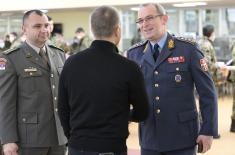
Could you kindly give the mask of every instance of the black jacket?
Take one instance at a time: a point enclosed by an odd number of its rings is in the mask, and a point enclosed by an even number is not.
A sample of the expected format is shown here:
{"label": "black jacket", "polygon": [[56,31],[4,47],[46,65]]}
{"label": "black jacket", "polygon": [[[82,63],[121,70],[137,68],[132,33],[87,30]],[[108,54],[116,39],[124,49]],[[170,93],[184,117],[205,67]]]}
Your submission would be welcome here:
{"label": "black jacket", "polygon": [[147,112],[148,106],[143,77],[138,65],[132,61],[125,58],[118,54],[118,50],[115,45],[109,42],[97,40],[92,43],[91,47],[82,52],[75,54],[68,59],[65,64],[60,78],[59,89],[59,100],[58,111],[65,134],[69,140],[69,146],[73,147],[80,150],[103,152],[121,152],[126,151],[126,140],[128,136],[128,124],[130,112],[130,106],[132,103],[133,109],[131,116],[131,120],[136,121],[143,121],[147,116]]}

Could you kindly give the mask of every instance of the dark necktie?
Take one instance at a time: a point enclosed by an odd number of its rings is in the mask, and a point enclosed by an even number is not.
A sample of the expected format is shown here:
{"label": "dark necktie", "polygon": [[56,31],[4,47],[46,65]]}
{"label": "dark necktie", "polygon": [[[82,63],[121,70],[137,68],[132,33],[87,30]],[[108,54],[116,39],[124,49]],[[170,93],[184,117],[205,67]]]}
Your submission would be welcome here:
{"label": "dark necktie", "polygon": [[48,67],[49,67],[49,61],[47,56],[46,55],[45,51],[41,48],[40,47],[39,55],[40,55],[42,59],[44,64]]}
{"label": "dark necktie", "polygon": [[159,46],[157,43],[154,45],[154,50],[153,57],[155,61],[156,61],[159,55],[159,48],[158,50]]}

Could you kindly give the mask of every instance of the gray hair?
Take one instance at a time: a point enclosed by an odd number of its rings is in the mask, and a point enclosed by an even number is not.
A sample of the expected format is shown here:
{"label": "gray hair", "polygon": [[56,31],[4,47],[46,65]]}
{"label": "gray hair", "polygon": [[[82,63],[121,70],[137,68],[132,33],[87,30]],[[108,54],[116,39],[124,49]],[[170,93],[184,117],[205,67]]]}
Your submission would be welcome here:
{"label": "gray hair", "polygon": [[146,4],[142,4],[141,7],[145,7],[151,5],[152,5],[156,8],[157,12],[158,13],[162,15],[166,15],[167,13],[165,9],[161,4],[157,3],[144,3]]}
{"label": "gray hair", "polygon": [[93,11],[91,15],[91,28],[93,33],[95,37],[109,37],[113,34],[114,30],[120,23],[120,21],[117,9],[113,7],[107,6],[100,6]]}

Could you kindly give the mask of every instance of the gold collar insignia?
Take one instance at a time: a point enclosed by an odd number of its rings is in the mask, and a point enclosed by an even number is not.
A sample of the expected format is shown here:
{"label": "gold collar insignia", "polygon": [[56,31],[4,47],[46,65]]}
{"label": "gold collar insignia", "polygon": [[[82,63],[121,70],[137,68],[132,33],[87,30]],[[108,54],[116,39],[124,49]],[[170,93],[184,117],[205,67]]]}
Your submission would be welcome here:
{"label": "gold collar insignia", "polygon": [[174,41],[175,40],[172,39],[168,40],[168,49],[173,49],[175,45],[174,46]]}

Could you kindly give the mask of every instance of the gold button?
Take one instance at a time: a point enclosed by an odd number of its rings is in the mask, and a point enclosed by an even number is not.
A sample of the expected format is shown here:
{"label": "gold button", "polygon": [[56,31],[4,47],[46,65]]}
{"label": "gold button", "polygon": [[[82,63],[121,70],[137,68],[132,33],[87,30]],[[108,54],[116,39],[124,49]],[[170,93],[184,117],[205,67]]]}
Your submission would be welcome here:
{"label": "gold button", "polygon": [[153,86],[158,87],[159,87],[159,84],[156,84]]}
{"label": "gold button", "polygon": [[51,74],[51,78],[53,78],[53,76],[55,75]]}
{"label": "gold button", "polygon": [[160,109],[156,109],[156,113],[159,114],[160,113]]}
{"label": "gold button", "polygon": [[161,99],[157,96],[154,98],[157,100]]}
{"label": "gold button", "polygon": [[22,121],[25,122],[26,122],[26,118],[22,118]]}
{"label": "gold button", "polygon": [[32,72],[29,73],[31,77],[33,74]]}
{"label": "gold button", "polygon": [[179,71],[179,67],[178,68],[177,66],[176,71]]}
{"label": "gold button", "polygon": [[54,97],[54,100],[57,100],[57,97]]}
{"label": "gold button", "polygon": [[55,89],[55,85],[52,85],[52,88]]}
{"label": "gold button", "polygon": [[153,72],[157,75],[158,75],[158,71]]}
{"label": "gold button", "polygon": [[58,108],[55,108],[55,111],[58,112]]}

